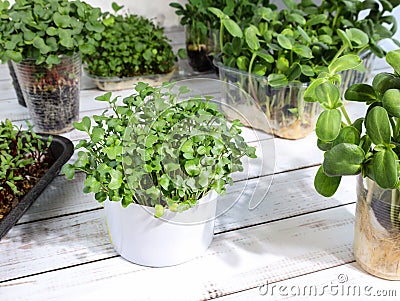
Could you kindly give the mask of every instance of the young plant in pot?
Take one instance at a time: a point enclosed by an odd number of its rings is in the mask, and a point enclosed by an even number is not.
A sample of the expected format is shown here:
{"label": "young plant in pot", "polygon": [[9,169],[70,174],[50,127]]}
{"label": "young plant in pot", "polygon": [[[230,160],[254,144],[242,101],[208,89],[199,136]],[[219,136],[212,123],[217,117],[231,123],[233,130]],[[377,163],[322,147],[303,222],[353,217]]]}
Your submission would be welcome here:
{"label": "young plant in pot", "polygon": [[76,129],[86,132],[90,137],[88,141],[82,140],[75,148],[84,150],[78,152],[78,160],[73,164],[65,165],[63,170],[68,178],[72,178],[75,172],[85,172],[84,193],[93,192],[99,202],[104,203],[110,237],[116,251],[126,259],[135,263],[148,266],[163,266],[174,265],[191,259],[203,252],[210,245],[213,235],[213,228],[216,211],[216,194],[225,193],[226,184],[232,184],[231,173],[243,170],[241,159],[244,155],[255,159],[255,149],[247,145],[241,135],[241,125],[237,120],[229,124],[209,97],[198,96],[184,97],[188,91],[187,87],[176,88],[168,84],[156,88],[141,82],[135,85],[135,93],[119,101],[110,92],[95,99],[109,103],[112,109],[112,115],[106,112],[99,116],[94,116],[94,125],[88,117],[84,117],[80,123],[75,123]]}
{"label": "young plant in pot", "polygon": [[73,152],[73,145],[68,139],[57,136],[42,136],[37,134],[32,131],[32,127],[28,123],[28,128],[24,130],[13,124],[10,120],[0,121],[0,228],[0,238],[4,236],[35,200],[54,177],[56,177],[62,166],[71,156]]}
{"label": "young plant in pot", "polygon": [[212,70],[213,66],[213,58],[220,51],[219,44],[219,19],[207,8],[215,7],[223,11],[234,20],[246,24],[250,21],[255,11],[261,6],[275,8],[277,6],[269,4],[269,0],[242,0],[238,1],[228,0],[220,0],[216,1],[208,0],[190,0],[185,5],[175,2],[170,3],[170,6],[176,9],[176,14],[181,17],[180,24],[185,26],[186,34],[186,55],[189,60],[189,64],[195,71],[202,72]]}
{"label": "young plant in pot", "polygon": [[[221,54],[214,61],[219,70],[219,75],[222,80],[236,83],[252,96],[255,100],[255,104],[245,100],[239,95],[229,95],[233,105],[240,111],[257,111],[261,109],[267,117],[274,135],[288,139],[298,139],[304,137],[314,130],[320,106],[316,103],[305,103],[303,96],[305,91],[310,82],[318,76],[318,74],[327,70],[327,65],[322,52],[317,52],[315,47],[327,44],[323,36],[312,30],[306,32],[303,28],[310,28],[315,24],[323,22],[324,18],[316,19],[295,9],[283,9],[279,12],[265,7],[257,10],[251,23],[242,30],[241,26],[217,8],[210,8],[220,19],[220,32]],[[355,28],[340,31],[342,47],[336,51],[336,56],[350,49],[356,49],[360,51],[365,48],[368,42],[368,38],[366,34]],[[254,120],[250,126],[266,131],[271,129],[265,129]],[[229,33],[229,39],[226,38],[225,32]]]}
{"label": "young plant in pot", "polygon": [[[185,27],[186,41],[186,55],[180,55],[183,57],[187,56],[189,60],[189,64],[195,71],[202,72],[211,70],[213,66],[212,62],[214,54],[218,52],[218,43],[216,43],[217,31],[215,24],[216,20],[213,14],[208,11],[208,7],[211,6],[211,0],[190,0],[185,5],[175,2],[168,4],[172,7],[176,9],[176,14],[182,17],[179,23]],[[215,4],[214,0],[213,6],[222,7],[225,5],[225,0],[218,0]]]}
{"label": "young plant in pot", "polygon": [[[400,5],[399,1],[381,1],[377,0],[363,1],[329,0],[318,3],[314,1],[305,0],[298,3],[298,9],[308,13],[315,22],[311,23],[309,27],[303,29],[307,32],[312,31],[317,32],[321,39],[322,44],[317,44],[313,45],[313,53],[323,53],[322,58],[328,63],[334,58],[336,54],[342,46],[342,42],[338,34],[343,30],[354,28],[360,29],[370,37],[368,45],[365,49],[357,49],[352,53],[359,54],[363,60],[363,64],[356,69],[347,70],[341,73],[342,81],[340,89],[342,93],[350,86],[354,83],[367,82],[371,74],[373,62],[375,57],[383,58],[386,52],[380,44],[384,40],[390,40],[400,47],[400,43],[393,37],[397,29],[396,19],[392,14],[393,9]],[[289,5],[296,6],[295,2],[285,1]]]}
{"label": "young plant in pot", "polygon": [[153,84],[160,84],[170,79],[174,74],[176,57],[168,40],[164,33],[164,28],[154,24],[150,19],[132,14],[117,15],[118,11],[124,7],[112,3],[115,14],[105,13],[101,19],[105,29],[94,42],[95,51],[90,54],[83,55],[83,59],[90,77],[94,80],[99,89],[106,90],[111,90],[132,89],[134,82],[143,81]]}
{"label": "young plant in pot", "polygon": [[104,28],[99,19],[101,11],[81,1],[55,0],[46,1],[42,0],[16,0],[12,7],[8,1],[0,0],[0,7],[1,21],[0,28],[0,60],[4,63],[11,61],[20,87],[35,128],[37,132],[55,134],[71,130],[73,122],[78,120],[81,67],[80,53],[87,53],[94,50],[93,44],[94,38],[99,38],[99,34]]}
{"label": "young plant in pot", "polygon": [[345,93],[346,100],[365,103],[365,113],[356,120],[351,121],[341,98],[338,86],[341,80],[340,71],[355,68],[362,62],[359,57],[352,55],[345,55],[334,60],[329,67],[329,72],[317,79],[306,92],[307,100],[312,101],[318,101],[325,110],[319,116],[316,127],[316,132],[318,139],[318,146],[324,153],[324,160],[315,177],[314,185],[317,191],[324,196],[328,197],[333,195],[340,184],[342,176],[351,175],[358,175],[357,190],[358,199],[357,203],[354,245],[354,253],[357,261],[363,269],[372,274],[387,279],[400,280],[400,194],[399,190],[400,118],[400,49],[386,53],[386,60],[394,69],[393,73],[382,72],[375,76],[371,85],[360,83],[352,85]]}

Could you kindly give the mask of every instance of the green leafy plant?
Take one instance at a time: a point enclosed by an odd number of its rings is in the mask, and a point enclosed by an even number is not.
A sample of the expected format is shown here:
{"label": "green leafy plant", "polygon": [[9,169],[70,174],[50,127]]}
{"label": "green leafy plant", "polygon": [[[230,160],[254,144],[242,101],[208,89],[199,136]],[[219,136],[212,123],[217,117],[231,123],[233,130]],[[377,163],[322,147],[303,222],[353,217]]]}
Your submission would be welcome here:
{"label": "green leafy plant", "polygon": [[[328,40],[325,35],[317,36],[313,30],[313,25],[322,26],[324,20],[321,15],[317,21],[315,16],[302,14],[295,6],[290,9],[283,9],[278,12],[266,7],[258,9],[251,23],[244,28],[220,10],[216,8],[209,8],[220,20],[220,35],[221,59],[226,66],[235,68],[253,74],[261,76],[267,76],[268,84],[272,87],[282,87],[292,82],[301,82],[308,83],[321,72],[326,70],[329,63],[329,57],[325,57],[322,51],[318,52],[315,46],[320,46],[329,49]],[[368,47],[369,40],[367,34],[356,28],[337,31],[339,48],[335,46],[334,53],[331,59],[340,55],[346,50],[348,52],[354,50],[355,53],[360,53]],[[226,40],[224,27],[231,36]]]}
{"label": "green leafy plant", "polygon": [[225,192],[225,186],[232,183],[231,173],[242,170],[241,158],[244,156],[255,157],[255,149],[247,145],[241,135],[240,123],[236,120],[229,125],[215,104],[211,103],[210,97],[189,97],[184,101],[179,101],[189,90],[182,86],[177,93],[173,92],[173,86],[154,88],[144,83],[138,83],[135,87],[135,94],[124,98],[121,105],[117,105],[118,97],[113,98],[111,92],[95,99],[109,103],[113,111],[111,115],[106,112],[99,116],[93,116],[95,124],[86,116],[81,122],[75,124],[76,129],[86,132],[90,137],[88,141],[82,139],[75,149],[85,149],[78,152],[78,160],[73,164],[65,165],[63,169],[68,178],[72,178],[76,170],[86,173],[84,192],[93,192],[100,203],[107,199],[114,201],[121,201],[123,206],[133,203],[156,207],[156,216],[161,216],[166,208],[175,211],[183,211],[195,205],[199,199],[213,189],[220,194]]}
{"label": "green leafy plant", "polygon": [[104,27],[100,21],[101,10],[80,1],[56,0],[16,0],[12,7],[8,1],[0,0],[0,60],[4,63],[11,61],[15,62],[14,68],[17,76],[15,84],[20,87],[37,130],[46,133],[60,133],[72,129],[72,122],[77,120],[79,111],[79,90],[81,70],[81,61],[80,54],[88,53],[95,50],[94,41],[99,38]]}
{"label": "green leafy plant", "polygon": [[[263,6],[277,8],[270,4],[268,0],[242,0],[238,1],[232,0],[220,0],[216,1],[208,0],[190,0],[185,5],[175,2],[170,3],[170,6],[176,9],[176,14],[181,17],[180,21],[181,25],[186,26],[186,53],[189,57],[189,62],[195,70],[200,71],[211,69],[213,57],[219,50],[218,34],[219,26],[219,20],[208,8],[213,6],[222,10],[237,21],[243,23],[248,23],[258,7]],[[182,58],[187,55],[181,55]],[[180,49],[180,53],[184,52]]]}
{"label": "green leafy plant", "polygon": [[40,136],[36,134],[32,131],[32,126],[28,125],[28,130],[23,130],[17,126],[12,124],[10,120],[0,121],[0,215],[0,221],[5,217],[18,202],[36,183],[42,176],[47,169],[50,162],[47,153],[52,141],[51,137],[46,141],[42,140]]}
{"label": "green leafy plant", "polygon": [[[311,15],[316,22],[309,28],[319,36],[321,41],[325,41],[329,48],[322,44],[314,50],[317,52],[324,52],[327,63],[334,57],[341,46],[341,38],[340,40],[341,31],[351,28],[356,28],[361,30],[369,36],[368,50],[369,50],[379,57],[384,57],[385,51],[378,43],[385,39],[390,39],[400,46],[398,41],[393,38],[397,30],[396,18],[391,14],[394,8],[400,4],[400,1],[396,0],[383,1],[377,0],[360,1],[354,0],[338,0],[340,1],[328,0],[322,1],[321,4],[316,4],[315,1],[308,0],[304,0],[299,3],[298,8],[306,13]],[[296,5],[291,1],[285,1],[288,6],[294,7]]]}
{"label": "green leafy plant", "polygon": [[150,19],[132,14],[117,15],[117,13],[122,7],[113,2],[112,6],[116,14],[107,13],[103,14],[102,21],[105,29],[94,42],[94,52],[83,56],[87,69],[91,75],[103,77],[131,77],[139,75],[159,74],[168,73],[173,69],[176,58],[168,39],[164,34],[164,28],[154,24]]}
{"label": "green leafy plant", "polygon": [[[274,134],[286,138],[299,138],[313,129],[313,119],[316,111],[315,107],[303,103],[303,96],[305,88],[303,84],[307,85],[318,77],[321,73],[328,72],[328,66],[331,61],[344,54],[361,54],[369,50],[379,54],[384,51],[376,44],[383,39],[392,37],[396,27],[395,18],[385,15],[398,5],[396,1],[381,8],[378,1],[364,1],[362,5],[357,1],[339,1],[334,5],[329,1],[323,1],[319,6],[312,1],[304,0],[299,3],[289,0],[285,0],[286,8],[276,12],[267,7],[259,7],[249,23],[236,22],[232,17],[216,7],[209,8],[220,20],[220,56],[215,63],[227,74],[225,80],[236,81],[243,89],[251,94],[272,124]],[[365,20],[358,21],[359,14],[370,11]],[[358,65],[357,71],[365,71],[362,65]],[[354,75],[348,74],[349,83]],[[376,22],[380,22],[379,26],[370,26]],[[287,135],[288,129],[295,135]],[[386,29],[387,24],[390,28]]]}
{"label": "green leafy plant", "polygon": [[[400,110],[398,104],[400,100],[400,49],[387,53],[386,60],[394,68],[394,73],[380,73],[375,76],[371,85],[360,83],[351,86],[345,93],[345,98],[350,101],[363,102],[367,107],[365,115],[352,122],[348,115],[339,92],[339,88],[341,77],[339,72],[351,68],[356,68],[361,62],[360,58],[354,55],[345,55],[334,60],[329,66],[329,73],[323,75],[312,84],[307,92],[309,100],[319,102],[325,109],[318,118],[316,129],[318,140],[318,147],[325,152],[323,163],[316,175],[314,183],[316,190],[324,196],[332,196],[339,186],[342,176],[360,174],[373,180],[383,189],[399,189],[399,162],[398,157],[400,153]],[[399,213],[392,210],[391,218],[393,224],[399,224],[400,220]],[[400,206],[400,198],[395,196],[392,200],[392,208]]]}
{"label": "green leafy plant", "polygon": [[75,52],[89,53],[95,49],[93,45],[96,38],[100,38],[100,34],[104,28],[99,19],[101,14],[101,10],[78,0],[74,1],[62,0],[18,0],[10,7],[10,2],[2,0],[0,3],[0,59],[4,63],[10,60],[18,62],[28,58],[34,59],[36,64],[40,64],[44,63],[50,67],[60,63],[60,54],[71,55]]}

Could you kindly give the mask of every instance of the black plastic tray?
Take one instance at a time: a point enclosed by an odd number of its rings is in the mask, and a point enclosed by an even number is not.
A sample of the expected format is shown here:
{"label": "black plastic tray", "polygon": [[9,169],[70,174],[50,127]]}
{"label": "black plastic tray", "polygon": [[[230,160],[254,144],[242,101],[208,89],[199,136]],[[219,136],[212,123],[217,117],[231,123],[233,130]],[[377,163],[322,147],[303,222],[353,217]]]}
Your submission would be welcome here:
{"label": "black plastic tray", "polygon": [[[53,135],[53,140],[50,146],[49,154],[53,163],[41,179],[36,184],[22,199],[0,222],[0,239],[12,228],[27,210],[30,206],[39,196],[50,182],[58,175],[63,165],[67,162],[74,152],[74,146],[70,140],[61,136]],[[49,135],[41,134],[39,135],[43,137],[43,140],[47,141]]]}

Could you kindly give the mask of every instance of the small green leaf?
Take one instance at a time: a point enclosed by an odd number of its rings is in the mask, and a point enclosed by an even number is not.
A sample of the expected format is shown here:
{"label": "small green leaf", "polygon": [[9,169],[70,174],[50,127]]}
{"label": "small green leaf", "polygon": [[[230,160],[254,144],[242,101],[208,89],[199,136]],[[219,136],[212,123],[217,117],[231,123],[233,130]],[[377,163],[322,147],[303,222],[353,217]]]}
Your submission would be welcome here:
{"label": "small green leaf", "polygon": [[346,100],[354,101],[370,103],[375,101],[377,98],[375,91],[372,86],[365,84],[353,84],[353,85],[349,87],[346,91],[344,96]]}
{"label": "small green leaf", "polygon": [[95,127],[92,131],[91,138],[93,143],[97,143],[104,140],[105,129],[99,127]]}
{"label": "small green leaf", "polygon": [[338,136],[333,142],[333,146],[334,146],[341,143],[349,143],[357,145],[361,144],[360,143],[360,135],[361,135],[359,130],[352,126],[346,126],[341,129]]}
{"label": "small green leaf", "polygon": [[365,125],[367,133],[371,140],[375,145],[382,144],[388,145],[391,141],[391,136],[390,123],[388,115],[386,110],[380,106],[376,106],[369,111],[366,117],[365,121]]}
{"label": "small green leaf", "polygon": [[5,59],[9,59],[15,62],[21,62],[23,58],[21,53],[19,52],[8,50],[7,49],[4,53],[4,57]]}
{"label": "small green leaf", "polygon": [[267,79],[268,84],[272,87],[283,87],[287,85],[288,84],[288,80],[286,76],[283,74],[270,74]]}
{"label": "small green leaf", "polygon": [[57,28],[51,26],[46,29],[46,33],[50,36],[54,36],[58,35],[59,31]]}
{"label": "small green leaf", "polygon": [[239,56],[241,57],[238,57],[236,62],[237,66],[240,70],[247,71],[248,69],[248,68],[250,61],[248,57],[244,56]]}
{"label": "small green leaf", "polygon": [[110,102],[111,96],[112,96],[112,92],[108,92],[103,95],[96,97],[95,99],[99,101],[103,101]]}
{"label": "small green leaf", "polygon": [[382,104],[383,106],[391,116],[397,117],[400,118],[400,90],[398,89],[388,89],[384,94],[382,100]]}
{"label": "small green leaf", "polygon": [[297,44],[293,47],[293,51],[300,56],[304,58],[309,59],[313,58],[312,50],[307,46],[298,44]]}
{"label": "small green leaf", "polygon": [[397,160],[398,160],[397,156],[392,149],[384,149],[384,150],[376,152],[373,157],[372,163],[374,179],[381,188],[386,189],[391,189],[396,188],[398,181],[398,164]]}
{"label": "small green leaf", "polygon": [[396,49],[398,50],[393,50],[388,52],[386,56],[386,60],[389,65],[391,65],[397,74],[400,74],[400,49]]}
{"label": "small green leaf", "polygon": [[65,164],[62,168],[62,173],[64,173],[67,179],[73,179],[75,174],[75,169],[73,165],[71,164]]}
{"label": "small green leaf", "polygon": [[115,13],[116,13],[124,7],[125,6],[121,6],[116,3],[117,2],[112,2],[112,8]]}
{"label": "small green leaf", "polygon": [[168,190],[169,185],[170,181],[170,180],[167,174],[163,174],[160,178],[159,180],[159,184],[162,185],[160,186],[166,190]]}
{"label": "small green leaf", "polygon": [[345,46],[346,46],[350,49],[352,50],[353,49],[352,44],[349,37],[348,36],[346,32],[340,29],[337,29],[337,34],[340,38],[342,41],[344,45]]}
{"label": "small green leaf", "polygon": [[300,64],[296,62],[297,63],[293,63],[293,65],[287,70],[286,75],[289,82],[297,80],[301,75],[301,69]]}
{"label": "small green leaf", "polygon": [[285,49],[291,50],[293,47],[293,45],[290,39],[284,35],[282,34],[278,34],[277,39],[280,46]]}
{"label": "small green leaf", "polygon": [[111,180],[109,184],[108,185],[109,189],[115,190],[120,188],[123,181],[122,176],[123,176],[121,172],[117,170],[111,170],[110,172]]}
{"label": "small green leaf", "polygon": [[367,45],[369,41],[368,35],[364,32],[361,30],[357,28],[349,28],[351,29],[346,29],[346,33],[348,37],[352,43],[352,46],[355,48],[361,48]]}
{"label": "small green leaf", "polygon": [[84,115],[81,122],[74,122],[73,124],[76,130],[83,131],[89,133],[91,125],[91,121],[89,117],[85,116]]}
{"label": "small green leaf", "polygon": [[66,15],[62,15],[58,12],[56,12],[53,16],[54,23],[59,27],[61,28],[65,28],[69,27],[71,22],[71,18],[70,17]]}
{"label": "small green leaf", "polygon": [[333,176],[354,175],[358,174],[361,170],[362,164],[365,158],[365,154],[363,150],[360,146],[348,143],[342,143],[333,147],[325,153],[323,165],[324,171],[328,176]]}
{"label": "small green leaf", "polygon": [[223,19],[222,22],[224,26],[227,30],[233,37],[237,37],[241,38],[243,37],[243,33],[241,29],[237,23],[230,19]]}
{"label": "small green leaf", "polygon": [[339,134],[341,127],[341,112],[337,109],[333,109],[331,110],[326,110],[321,113],[317,121],[316,128],[316,134],[319,139],[323,141],[333,141]]}
{"label": "small green leaf", "polygon": [[335,85],[329,82],[323,82],[322,84],[318,86],[315,90],[315,94],[318,100],[325,108],[330,109],[334,109],[338,108],[341,104],[340,96],[340,92],[339,88]]}
{"label": "small green leaf", "polygon": [[327,20],[327,16],[324,14],[320,14],[313,16],[307,21],[307,25],[310,26],[312,26],[323,23]]}
{"label": "small green leaf", "polygon": [[185,164],[185,170],[188,174],[190,176],[196,176],[200,174],[201,170],[201,165],[196,162],[196,160],[188,160]]}
{"label": "small green leaf", "polygon": [[333,74],[342,71],[356,68],[358,66],[362,63],[362,61],[360,57],[354,54],[347,54],[340,57],[336,60],[331,63],[328,67],[330,74]]}
{"label": "small green leaf", "polygon": [[318,78],[314,80],[313,80],[309,86],[307,88],[304,94],[304,100],[308,102],[314,102],[318,101],[318,99],[316,95],[316,88],[328,80],[324,78]]}
{"label": "small green leaf", "polygon": [[155,207],[155,212],[154,216],[157,218],[159,218],[163,216],[164,212],[164,207],[162,205],[158,204],[156,204]]}
{"label": "small green leaf", "polygon": [[314,186],[317,192],[322,195],[326,197],[330,197],[334,195],[338,188],[340,184],[341,180],[341,176],[328,176],[324,173],[323,168],[323,166],[320,166],[315,177],[314,182]]}
{"label": "small green leaf", "polygon": [[381,95],[383,95],[387,90],[392,89],[400,89],[400,77],[396,75],[389,73],[385,72],[381,72],[376,75],[373,80],[372,85],[375,91]]}
{"label": "small green leaf", "polygon": [[208,9],[219,18],[222,19],[226,16],[220,9],[213,7],[209,7]]}
{"label": "small green leaf", "polygon": [[46,54],[51,51],[51,48],[45,44],[44,40],[41,37],[37,36],[33,39],[33,46],[38,49],[39,49],[41,54]]}
{"label": "small green leaf", "polygon": [[72,48],[74,45],[72,37],[71,33],[72,34],[70,30],[61,30],[59,31],[60,43],[61,45],[67,48]]}
{"label": "small green leaf", "polygon": [[245,39],[247,44],[252,51],[256,51],[260,48],[260,44],[257,34],[258,29],[253,25],[252,25],[245,29]]}

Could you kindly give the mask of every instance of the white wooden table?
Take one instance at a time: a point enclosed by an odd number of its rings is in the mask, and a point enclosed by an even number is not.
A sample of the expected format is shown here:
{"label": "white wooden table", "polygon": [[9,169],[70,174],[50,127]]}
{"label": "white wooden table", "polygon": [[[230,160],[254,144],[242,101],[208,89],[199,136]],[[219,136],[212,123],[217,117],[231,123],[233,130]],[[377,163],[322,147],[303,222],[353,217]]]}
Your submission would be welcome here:
{"label": "white wooden table", "polygon": [[[108,239],[102,206],[90,195],[83,194],[82,189],[84,175],[79,173],[73,181],[67,181],[62,174],[55,179],[17,224],[0,242],[0,300],[206,300],[210,299],[227,300],[279,300],[284,299],[305,300],[317,298],[330,299],[365,300],[369,296],[376,296],[372,299],[394,300],[400,296],[400,285],[396,282],[385,281],[368,275],[355,263],[352,248],[355,201],[355,179],[350,177],[343,180],[341,188],[333,198],[326,199],[318,195],[313,189],[313,177],[322,159],[322,154],[316,147],[316,137],[314,133],[305,138],[295,141],[279,139],[264,140],[268,146],[252,141],[265,164],[256,161],[248,168],[251,179],[247,181],[238,175],[235,183],[218,203],[225,207],[235,200],[234,206],[216,219],[215,237],[210,247],[204,255],[182,265],[164,268],[148,268],[129,263],[116,254]],[[0,69],[0,119],[9,118],[15,122],[20,123],[29,118],[28,110],[18,105],[6,66],[2,65]],[[105,108],[103,103],[94,101],[95,97],[104,93],[95,88],[88,78],[84,77],[80,99],[81,116],[99,114]],[[176,49],[183,44],[183,33],[172,30],[169,33]],[[257,190],[252,200],[260,203],[253,211],[248,208],[251,194],[257,185]],[[75,131],[65,134],[76,144],[81,137],[80,132]],[[363,109],[350,103],[347,110],[354,113]],[[375,69],[387,68],[380,61]],[[120,95],[127,95],[131,91],[121,91]]]}

